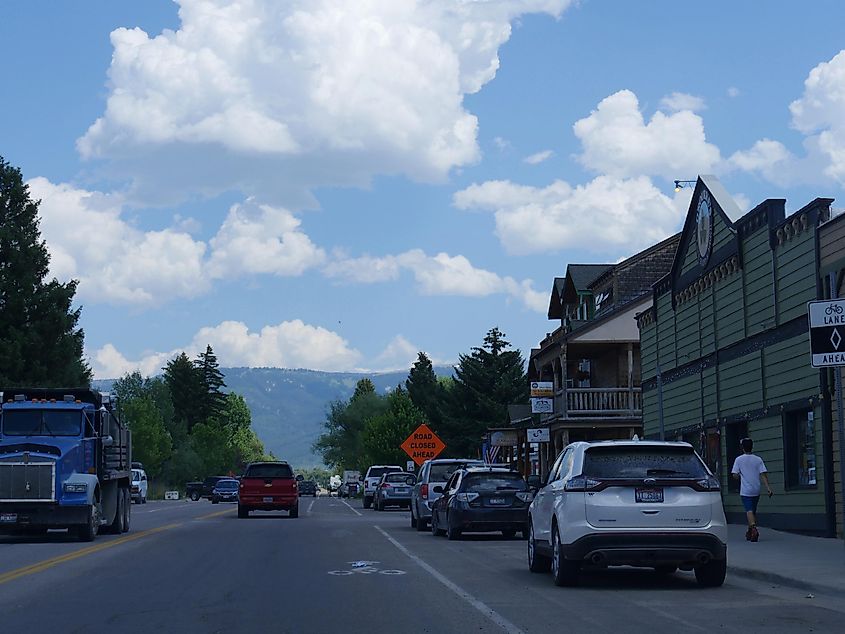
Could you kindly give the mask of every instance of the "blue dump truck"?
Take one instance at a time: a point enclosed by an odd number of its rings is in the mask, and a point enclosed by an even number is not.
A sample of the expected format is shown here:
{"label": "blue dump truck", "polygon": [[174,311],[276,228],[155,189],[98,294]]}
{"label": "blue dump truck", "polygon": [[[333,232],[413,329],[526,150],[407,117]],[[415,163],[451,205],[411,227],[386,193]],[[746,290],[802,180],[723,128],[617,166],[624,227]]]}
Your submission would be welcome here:
{"label": "blue dump truck", "polygon": [[130,526],[131,442],[130,431],[118,420],[116,399],[111,394],[82,389],[0,388],[0,534],[44,534],[49,529],[67,529],[83,541],[92,541],[100,530],[117,534],[129,531]]}

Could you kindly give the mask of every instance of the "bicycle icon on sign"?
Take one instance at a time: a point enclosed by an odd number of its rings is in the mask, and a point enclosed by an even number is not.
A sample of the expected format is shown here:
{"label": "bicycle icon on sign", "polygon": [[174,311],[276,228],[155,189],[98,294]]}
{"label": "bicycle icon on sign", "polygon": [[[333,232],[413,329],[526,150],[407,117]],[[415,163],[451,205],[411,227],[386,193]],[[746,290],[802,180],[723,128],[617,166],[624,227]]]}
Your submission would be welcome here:
{"label": "bicycle icon on sign", "polygon": [[829,304],[825,309],[825,315],[830,316],[834,314],[838,315],[842,314],[845,310],[841,305],[837,304]]}

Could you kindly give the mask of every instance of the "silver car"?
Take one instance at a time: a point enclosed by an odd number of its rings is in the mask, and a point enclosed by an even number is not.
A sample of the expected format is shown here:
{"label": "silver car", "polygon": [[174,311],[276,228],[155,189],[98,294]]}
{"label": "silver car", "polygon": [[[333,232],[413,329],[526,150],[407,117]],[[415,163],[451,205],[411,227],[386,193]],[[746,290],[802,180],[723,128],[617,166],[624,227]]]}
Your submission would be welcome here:
{"label": "silver car", "polygon": [[374,502],[374,508],[379,511],[383,511],[388,506],[398,506],[406,508],[410,505],[411,492],[416,481],[416,477],[414,474],[405,472],[391,472],[383,475],[380,480],[375,491]]}
{"label": "silver car", "polygon": [[454,472],[459,468],[484,465],[484,461],[472,459],[433,459],[425,462],[422,466],[411,496],[411,526],[419,531],[425,531],[431,519],[431,508],[435,501],[442,495],[438,492],[434,492],[435,487],[444,487]]}

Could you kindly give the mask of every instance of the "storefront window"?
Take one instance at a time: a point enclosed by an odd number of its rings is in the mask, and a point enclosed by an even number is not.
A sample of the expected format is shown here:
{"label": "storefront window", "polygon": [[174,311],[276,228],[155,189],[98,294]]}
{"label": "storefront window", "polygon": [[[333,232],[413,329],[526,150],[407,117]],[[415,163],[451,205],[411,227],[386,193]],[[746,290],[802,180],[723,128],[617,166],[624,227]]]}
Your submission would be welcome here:
{"label": "storefront window", "polygon": [[785,462],[786,468],[786,483],[789,488],[815,487],[817,483],[816,471],[815,423],[813,410],[797,410],[784,413]]}

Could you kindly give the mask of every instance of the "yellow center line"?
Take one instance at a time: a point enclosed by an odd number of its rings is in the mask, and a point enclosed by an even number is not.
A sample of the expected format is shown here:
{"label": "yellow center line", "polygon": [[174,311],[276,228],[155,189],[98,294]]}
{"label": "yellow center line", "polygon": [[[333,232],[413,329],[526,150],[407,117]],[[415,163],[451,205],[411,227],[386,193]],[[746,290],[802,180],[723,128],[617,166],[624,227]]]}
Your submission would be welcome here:
{"label": "yellow center line", "polygon": [[[0,575],[0,585],[17,579],[44,571],[61,564],[120,545],[154,535],[183,525],[185,522],[177,522],[135,533],[104,542],[34,564],[4,573]],[[206,519],[230,513],[231,509],[208,514],[194,519]]]}

